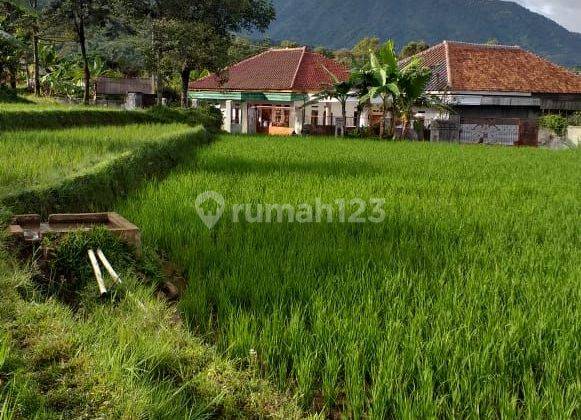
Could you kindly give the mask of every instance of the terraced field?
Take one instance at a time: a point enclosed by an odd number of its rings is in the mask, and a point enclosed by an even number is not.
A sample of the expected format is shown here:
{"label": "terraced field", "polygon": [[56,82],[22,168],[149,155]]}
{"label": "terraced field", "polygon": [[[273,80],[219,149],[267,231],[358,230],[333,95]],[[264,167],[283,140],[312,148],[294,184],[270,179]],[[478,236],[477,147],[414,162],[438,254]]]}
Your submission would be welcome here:
{"label": "terraced field", "polygon": [[189,127],[181,124],[135,124],[124,126],[81,128],[69,128],[57,130],[8,131],[0,132],[0,168],[0,197],[24,189],[37,188],[54,184],[65,179],[91,170],[97,165],[107,164],[110,160],[134,151],[149,143],[162,142],[171,136],[178,136],[193,130]]}

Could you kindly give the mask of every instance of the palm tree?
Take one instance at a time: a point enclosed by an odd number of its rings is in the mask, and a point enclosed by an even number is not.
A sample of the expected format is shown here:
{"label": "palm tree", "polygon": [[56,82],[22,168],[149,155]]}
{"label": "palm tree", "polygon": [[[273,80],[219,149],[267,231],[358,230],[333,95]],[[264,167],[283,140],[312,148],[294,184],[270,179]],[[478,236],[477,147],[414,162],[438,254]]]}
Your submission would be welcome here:
{"label": "palm tree", "polygon": [[[351,79],[353,84],[353,90],[356,97],[361,98],[366,95],[368,95],[370,87],[373,85],[373,78],[370,71],[366,68],[355,68],[355,70],[353,71]],[[361,101],[361,99],[357,105],[358,115],[358,121],[355,121],[356,128],[361,126],[361,118],[363,111],[367,108],[371,108],[371,102],[368,96],[366,97],[369,99]]]}
{"label": "palm tree", "polygon": [[380,124],[380,137],[383,138],[385,133],[385,122],[387,114],[391,107],[389,102],[394,100],[401,94],[397,84],[399,73],[398,63],[393,41],[389,40],[380,48],[377,54],[370,52],[370,57],[369,68],[364,70],[367,72],[371,82],[368,92],[360,97],[360,103],[365,103],[375,98],[380,98],[382,103],[382,118]]}
{"label": "palm tree", "polygon": [[343,125],[342,135],[344,136],[345,127],[347,115],[346,106],[349,97],[353,96],[353,89],[355,84],[354,75],[351,75],[348,80],[343,81],[337,78],[338,77],[324,66],[322,67],[329,75],[332,81],[332,84],[328,86],[322,91],[315,95],[313,99],[305,103],[303,107],[309,105],[318,103],[328,98],[335,99],[341,104],[341,113],[344,126]]}
{"label": "palm tree", "polygon": [[417,57],[412,59],[400,70],[397,83],[401,93],[395,99],[395,108],[397,112],[402,120],[402,128],[401,137],[406,138],[411,124],[413,108],[418,107],[432,108],[449,111],[449,109],[438,97],[426,93],[426,89],[432,74],[430,69],[422,64],[421,60]]}

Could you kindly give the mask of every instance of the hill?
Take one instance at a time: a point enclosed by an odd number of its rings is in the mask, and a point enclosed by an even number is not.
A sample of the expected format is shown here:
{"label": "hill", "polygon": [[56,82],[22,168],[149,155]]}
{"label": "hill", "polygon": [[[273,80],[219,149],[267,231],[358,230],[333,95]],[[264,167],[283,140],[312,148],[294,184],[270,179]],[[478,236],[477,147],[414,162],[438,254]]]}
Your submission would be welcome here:
{"label": "hill", "polygon": [[512,2],[496,0],[416,0],[412,1],[390,0],[319,0],[315,5],[309,0],[273,0],[277,14],[277,20],[271,25],[269,36],[276,41],[288,39],[315,46],[320,45],[331,48],[350,48],[360,39],[367,36],[376,36],[382,39],[393,38],[400,46],[409,41],[421,39],[433,44],[445,39],[472,42],[485,42],[493,38],[504,44],[516,44],[566,66],[581,65],[581,34],[571,32],[549,19]]}

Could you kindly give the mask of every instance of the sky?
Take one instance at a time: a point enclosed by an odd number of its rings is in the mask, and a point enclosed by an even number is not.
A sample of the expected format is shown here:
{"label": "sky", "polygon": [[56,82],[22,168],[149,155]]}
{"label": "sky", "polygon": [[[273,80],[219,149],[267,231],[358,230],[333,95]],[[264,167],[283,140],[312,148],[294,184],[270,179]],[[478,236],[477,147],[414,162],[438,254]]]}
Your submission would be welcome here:
{"label": "sky", "polygon": [[581,33],[581,0],[512,0],[533,11],[546,16],[555,21],[569,30]]}

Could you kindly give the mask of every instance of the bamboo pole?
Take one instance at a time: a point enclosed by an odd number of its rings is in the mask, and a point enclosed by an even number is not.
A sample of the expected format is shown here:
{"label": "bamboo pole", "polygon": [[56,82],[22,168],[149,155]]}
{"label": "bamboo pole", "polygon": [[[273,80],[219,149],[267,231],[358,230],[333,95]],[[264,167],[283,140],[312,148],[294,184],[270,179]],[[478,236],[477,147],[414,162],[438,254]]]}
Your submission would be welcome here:
{"label": "bamboo pole", "polygon": [[120,284],[122,283],[119,276],[115,271],[111,265],[101,249],[97,249],[97,254],[100,260],[114,281]]}
{"label": "bamboo pole", "polygon": [[88,254],[98,285],[100,293],[101,298],[102,297],[107,294],[107,291],[105,286],[100,268],[96,257],[94,252],[91,248],[88,252]]}

